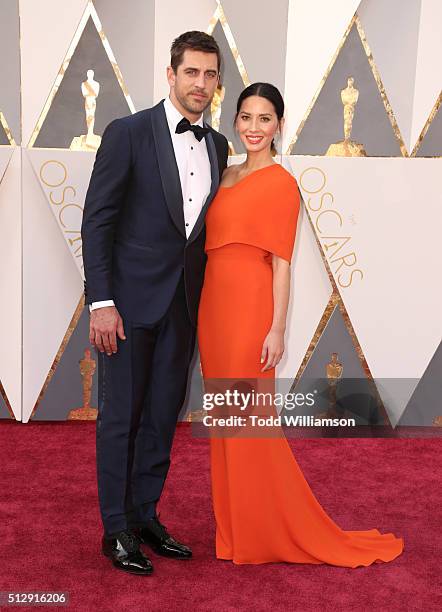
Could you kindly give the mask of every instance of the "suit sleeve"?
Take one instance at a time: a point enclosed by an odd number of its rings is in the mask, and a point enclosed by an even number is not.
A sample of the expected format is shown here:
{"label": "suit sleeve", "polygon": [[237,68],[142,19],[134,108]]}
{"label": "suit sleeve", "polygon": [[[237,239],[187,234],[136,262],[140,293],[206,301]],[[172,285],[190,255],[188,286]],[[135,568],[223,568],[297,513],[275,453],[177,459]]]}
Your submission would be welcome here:
{"label": "suit sleeve", "polygon": [[117,220],[123,206],[131,168],[131,146],[129,130],[123,122],[117,119],[110,123],[105,130],[96,157],[85,201],[81,231],[82,239],[83,260],[85,276],[85,287],[86,303],[107,300],[112,300],[112,248]]}

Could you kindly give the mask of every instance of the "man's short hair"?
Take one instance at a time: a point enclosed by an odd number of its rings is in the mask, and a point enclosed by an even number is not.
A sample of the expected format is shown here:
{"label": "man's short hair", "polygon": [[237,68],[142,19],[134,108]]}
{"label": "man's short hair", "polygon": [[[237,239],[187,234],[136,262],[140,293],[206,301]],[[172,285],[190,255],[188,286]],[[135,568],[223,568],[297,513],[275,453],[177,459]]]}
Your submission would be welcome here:
{"label": "man's short hair", "polygon": [[217,60],[218,72],[220,71],[221,65],[221,53],[218,45],[214,37],[202,31],[190,31],[182,34],[173,41],[170,52],[171,54],[170,65],[176,74],[178,66],[182,63],[184,53],[187,49],[209,53],[213,53],[217,55]]}

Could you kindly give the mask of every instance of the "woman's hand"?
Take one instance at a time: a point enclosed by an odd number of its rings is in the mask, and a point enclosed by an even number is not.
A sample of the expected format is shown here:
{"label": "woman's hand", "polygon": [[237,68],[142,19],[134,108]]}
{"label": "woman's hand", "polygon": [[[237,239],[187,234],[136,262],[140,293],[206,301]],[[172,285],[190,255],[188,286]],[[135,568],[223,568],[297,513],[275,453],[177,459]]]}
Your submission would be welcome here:
{"label": "woman's hand", "polygon": [[267,335],[264,341],[261,356],[261,363],[266,362],[261,371],[263,372],[271,368],[274,368],[281,360],[284,350],[284,331],[275,329],[272,328]]}

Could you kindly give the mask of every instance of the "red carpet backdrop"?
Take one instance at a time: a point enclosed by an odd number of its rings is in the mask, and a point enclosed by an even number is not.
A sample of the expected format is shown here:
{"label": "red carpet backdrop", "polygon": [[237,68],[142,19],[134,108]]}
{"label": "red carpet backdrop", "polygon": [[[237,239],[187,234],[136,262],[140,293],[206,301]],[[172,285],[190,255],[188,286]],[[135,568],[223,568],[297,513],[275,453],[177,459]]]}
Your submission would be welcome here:
{"label": "red carpet backdrop", "polygon": [[[215,529],[211,505],[207,439],[194,439],[185,423],[179,427],[175,438],[172,465],[161,502],[160,512],[165,525],[193,546],[194,560],[182,562],[151,555],[155,573],[146,579],[116,571],[101,553],[99,543],[101,524],[96,497],[94,423],[51,423],[31,423],[25,428],[15,423],[5,423],[3,450],[7,457],[14,456],[0,475],[3,494],[1,506],[5,522],[2,532],[4,547],[13,547],[15,554],[0,558],[1,590],[50,591],[69,591],[70,606],[58,610],[114,612],[140,610],[159,612],[266,612],[270,610],[297,612],[348,612],[424,610],[434,612],[441,609],[440,564],[442,506],[440,502],[442,463],[439,439],[315,440],[291,440],[293,452],[321,505],[345,529],[369,529],[376,525],[384,533],[393,529],[405,539],[405,552],[392,562],[354,569],[320,565],[276,563],[257,565],[238,565],[215,559]],[[23,483],[22,473],[33,474]]]}

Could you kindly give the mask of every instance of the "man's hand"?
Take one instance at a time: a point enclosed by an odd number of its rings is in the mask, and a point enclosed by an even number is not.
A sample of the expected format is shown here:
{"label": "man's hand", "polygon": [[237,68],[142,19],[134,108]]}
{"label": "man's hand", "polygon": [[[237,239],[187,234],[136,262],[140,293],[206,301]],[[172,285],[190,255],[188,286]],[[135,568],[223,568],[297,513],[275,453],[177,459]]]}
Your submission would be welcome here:
{"label": "man's hand", "polygon": [[89,339],[92,345],[96,347],[101,353],[106,352],[109,356],[117,352],[117,335],[122,340],[126,340],[122,319],[116,307],[114,306],[107,306],[92,310],[90,314],[90,330]]}

